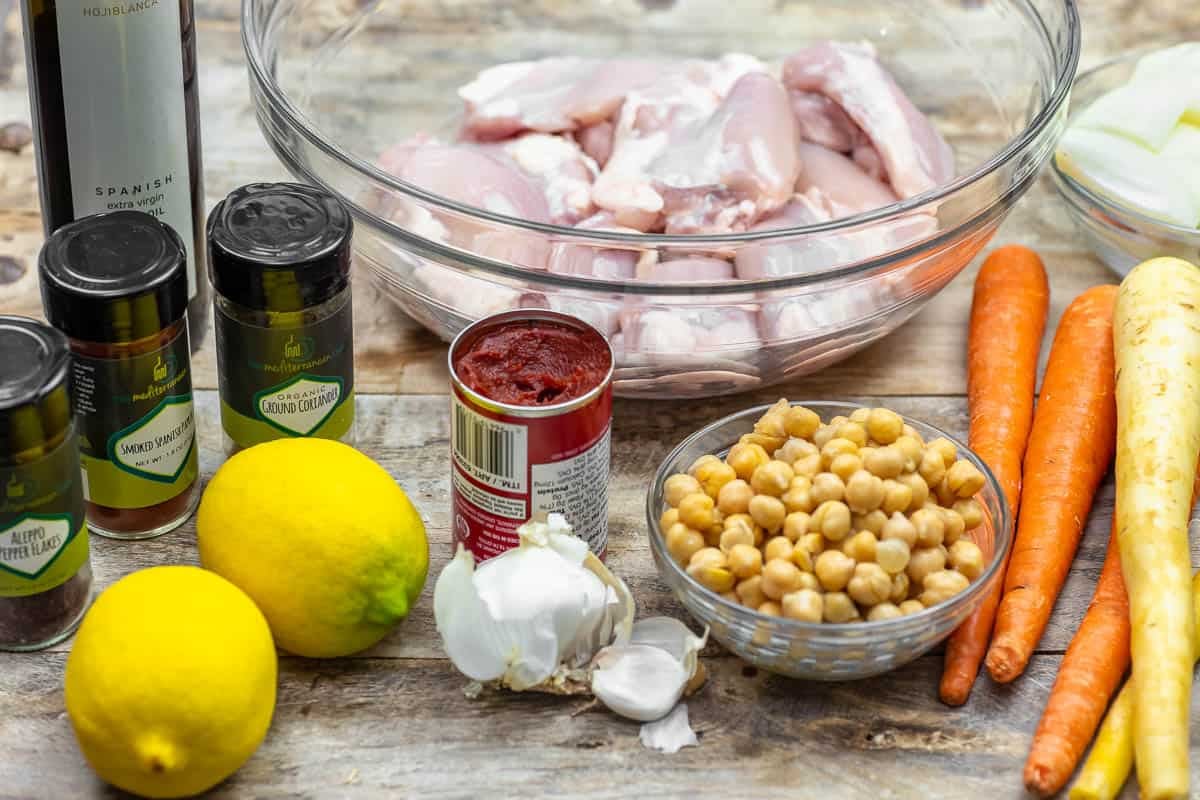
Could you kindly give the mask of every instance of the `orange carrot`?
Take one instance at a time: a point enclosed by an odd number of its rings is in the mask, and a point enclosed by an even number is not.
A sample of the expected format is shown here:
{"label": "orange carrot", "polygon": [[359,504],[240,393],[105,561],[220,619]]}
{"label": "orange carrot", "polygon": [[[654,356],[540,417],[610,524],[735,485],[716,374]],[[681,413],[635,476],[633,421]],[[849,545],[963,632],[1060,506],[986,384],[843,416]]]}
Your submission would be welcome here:
{"label": "orange carrot", "polygon": [[[1026,247],[1012,245],[996,249],[983,264],[976,280],[968,338],[968,401],[970,416],[969,447],[985,461],[999,481],[1015,522],[1021,489],[1021,468],[1033,416],[1037,365],[1047,314],[1049,291],[1045,270],[1038,255]],[[949,638],[939,696],[945,704],[960,705],[966,701],[986,651],[1002,589],[1004,570],[1003,565],[994,587],[981,605]],[[992,540],[979,542],[989,558],[992,554]]]}
{"label": "orange carrot", "polygon": [[[1053,796],[1065,786],[1101,722],[1107,707],[1130,663],[1130,629],[1129,602],[1122,574],[1114,511],[1113,526],[1104,563],[1089,607],[1060,664],[1058,674],[1032,742],[1024,773],[1024,782],[1030,792],[1045,797]],[[1200,475],[1198,471],[1193,486],[1193,504],[1200,493]]]}
{"label": "orange carrot", "polygon": [[1115,369],[1113,325],[1117,286],[1103,285],[1084,291],[1065,311],[1052,346],[1024,462],[1025,492],[1021,499],[1016,538],[986,665],[993,680],[1009,682],[1021,674],[1042,634],[1069,569],[1098,486],[1113,459],[1116,442]]}

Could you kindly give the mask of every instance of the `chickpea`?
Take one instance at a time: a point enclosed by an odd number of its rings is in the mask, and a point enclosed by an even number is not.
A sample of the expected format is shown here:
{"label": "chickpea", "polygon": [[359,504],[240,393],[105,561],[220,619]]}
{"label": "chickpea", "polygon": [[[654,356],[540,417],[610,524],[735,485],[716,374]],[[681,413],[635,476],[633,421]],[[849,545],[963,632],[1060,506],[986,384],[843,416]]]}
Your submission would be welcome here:
{"label": "chickpea", "polygon": [[728,554],[729,569],[739,580],[761,573],[763,564],[763,552],[752,545],[739,544],[729,549]]}
{"label": "chickpea", "polygon": [[868,440],[868,436],[864,425],[856,421],[847,421],[838,428],[837,433],[837,437],[847,439],[856,445],[856,447],[862,447],[866,445]]}
{"label": "chickpea", "polygon": [[884,489],[882,480],[866,470],[861,470],[853,474],[846,485],[846,502],[855,513],[865,514],[878,509],[884,497]]}
{"label": "chickpea", "polygon": [[673,559],[682,565],[688,564],[695,554],[706,546],[703,535],[678,521],[668,529],[665,535],[665,542],[667,550]]}
{"label": "chickpea", "polygon": [[754,494],[749,484],[741,479],[734,479],[724,484],[718,492],[716,500],[718,509],[728,515],[748,512],[749,503]]}
{"label": "chickpea", "polygon": [[823,552],[825,548],[825,538],[818,532],[804,534],[797,543],[797,547],[801,548],[814,557]]}
{"label": "chickpea", "polygon": [[940,545],[944,541],[945,525],[940,509],[930,508],[923,508],[916,511],[910,516],[910,520],[917,533],[916,547],[934,547]]}
{"label": "chickpea", "polygon": [[762,579],[761,575],[756,575],[751,577],[744,579],[737,583],[734,590],[742,604],[752,608],[756,608],[768,599],[762,591]]}
{"label": "chickpea", "polygon": [[900,483],[909,487],[912,492],[912,499],[909,505],[910,509],[920,508],[924,506],[929,497],[929,487],[922,476],[914,472],[903,474],[895,480]]}
{"label": "chickpea", "polygon": [[968,539],[960,539],[950,546],[947,561],[953,568],[970,580],[976,580],[984,569],[984,557],[978,545]]}
{"label": "chickpea", "polygon": [[791,406],[784,415],[784,427],[789,435],[801,439],[810,439],[822,425],[818,414],[803,406]]}
{"label": "chickpea", "polygon": [[941,507],[952,507],[953,503],[957,501],[957,497],[947,484],[944,477],[942,482],[933,487],[933,493],[936,503],[929,503],[926,505],[931,505],[935,504]]}
{"label": "chickpea", "polygon": [[945,569],[946,556],[939,548],[933,547],[919,548],[912,551],[906,571],[911,583],[921,587],[925,578],[930,574]]}
{"label": "chickpea", "polygon": [[822,460],[819,452],[806,455],[797,460],[792,464],[794,472],[798,475],[805,476],[811,478],[816,476],[821,470]]}
{"label": "chickpea", "polygon": [[924,480],[928,486],[937,486],[943,479],[946,473],[946,466],[941,454],[938,450],[930,448],[925,450],[918,466],[917,472]]}
{"label": "chickpea", "polygon": [[893,575],[903,573],[908,564],[911,553],[909,546],[903,539],[895,538],[882,541],[876,545],[875,560],[888,574]]}
{"label": "chickpea", "polygon": [[875,562],[877,555],[877,539],[873,533],[863,530],[847,538],[844,542],[842,548],[843,553],[858,562]]}
{"label": "chickpea", "polygon": [[668,504],[673,507],[678,507],[683,499],[688,495],[701,493],[702,489],[700,483],[694,476],[686,474],[673,474],[664,483],[664,496]]}
{"label": "chickpea", "polygon": [[896,511],[888,520],[882,529],[881,538],[885,540],[894,539],[902,540],[911,548],[917,543],[917,530],[911,519]]}
{"label": "chickpea", "polygon": [[884,496],[881,505],[881,510],[889,516],[894,513],[907,511],[912,501],[912,491],[910,487],[896,480],[883,480]]}
{"label": "chickpea", "polygon": [[982,524],[984,520],[983,509],[979,502],[973,498],[957,500],[951,507],[963,518],[965,529],[968,531],[973,530]]}
{"label": "chickpea", "polygon": [[669,530],[675,523],[679,522],[679,513],[677,508],[667,508],[660,517],[659,524],[660,530],[665,531]]}
{"label": "chickpea", "polygon": [[948,488],[955,493],[958,498],[966,499],[973,496],[984,487],[985,481],[983,473],[968,460],[957,460],[947,471],[945,479]]}
{"label": "chickpea", "polygon": [[914,599],[909,599],[900,603],[898,607],[902,616],[905,616],[917,613],[924,610],[925,606],[918,600]]}
{"label": "chickpea", "polygon": [[794,485],[781,498],[786,510],[790,513],[801,512],[807,513],[812,511],[817,505],[816,501],[813,499],[810,488],[802,488]]}
{"label": "chickpea", "polygon": [[714,455],[710,454],[706,454],[699,457],[692,463],[688,470],[688,474],[690,474],[694,477],[698,477],[697,474],[704,465],[716,462],[720,462],[720,459]]}
{"label": "chickpea", "polygon": [[718,547],[728,555],[735,547],[742,546],[748,546],[756,550],[753,532],[747,528],[740,525],[732,528],[727,528],[723,530],[718,541]]}
{"label": "chickpea", "polygon": [[905,423],[902,429],[902,435],[911,437],[920,443],[924,447],[925,443],[923,438],[917,430],[909,424]]}
{"label": "chickpea", "polygon": [[723,461],[717,460],[711,462],[707,462],[698,469],[695,476],[706,494],[715,500],[721,487],[737,477],[734,469]]}
{"label": "chickpea", "polygon": [[948,468],[954,464],[958,458],[957,449],[954,444],[944,437],[940,437],[928,443],[927,449],[937,452],[941,455],[944,465]]}
{"label": "chickpea", "polygon": [[897,447],[890,445],[874,449],[869,459],[864,459],[865,468],[871,473],[881,478],[894,478],[899,476],[904,470],[906,460],[902,451]]}
{"label": "chickpea", "polygon": [[750,481],[750,485],[756,493],[780,497],[790,488],[792,480],[795,475],[791,465],[782,461],[772,460],[758,467],[754,472]]}
{"label": "chickpea", "polygon": [[944,542],[951,545],[958,541],[963,535],[966,529],[965,522],[962,516],[952,508],[942,508],[941,512],[945,529],[944,538]]}
{"label": "chickpea", "polygon": [[877,509],[865,514],[857,514],[852,517],[852,521],[853,527],[857,530],[867,530],[879,536],[888,520],[888,515]]}
{"label": "chickpea", "polygon": [[780,535],[769,539],[763,549],[764,560],[768,562],[777,558],[786,560],[790,560],[792,556],[793,546],[792,542],[784,536]]}
{"label": "chickpea", "polygon": [[818,448],[810,442],[804,439],[798,438],[790,438],[784,444],[772,454],[772,459],[783,461],[790,464],[804,456],[819,452]]}
{"label": "chickpea", "polygon": [[904,472],[910,472],[915,471],[920,463],[924,452],[924,448],[920,441],[910,436],[902,435],[892,444],[901,451],[905,459],[905,465]]}
{"label": "chickpea", "polygon": [[831,462],[829,468],[830,472],[844,482],[846,480],[855,473],[863,468],[862,451],[858,455],[845,453],[835,456]]}
{"label": "chickpea", "polygon": [[846,591],[858,604],[865,606],[872,606],[888,600],[891,590],[891,578],[878,564],[870,563],[861,563],[856,565],[853,576],[848,583]]}
{"label": "chickpea", "polygon": [[820,452],[823,468],[828,469],[836,456],[844,454],[858,454],[858,445],[848,439],[839,437],[830,440],[822,447]]}
{"label": "chickpea", "polygon": [[816,623],[822,621],[824,604],[822,595],[818,592],[811,589],[801,589],[783,596],[781,603],[783,614],[787,618]]}
{"label": "chickpea", "polygon": [[903,615],[899,608],[894,604],[890,602],[883,602],[872,607],[867,616],[867,621],[880,621],[897,618]]}
{"label": "chickpea", "polygon": [[829,541],[842,541],[850,532],[851,517],[849,508],[843,503],[838,501],[827,501],[819,506],[810,518],[810,530],[816,525],[816,532],[821,532]]}
{"label": "chickpea", "polygon": [[951,570],[941,570],[928,574],[923,581],[924,590],[919,597],[922,604],[927,608],[944,602],[968,587],[970,581],[964,574]]}
{"label": "chickpea", "polygon": [[768,600],[763,603],[756,609],[758,613],[768,616],[779,617],[783,614],[780,604],[774,601]]}
{"label": "chickpea", "polygon": [[743,530],[749,534],[750,543],[757,545],[761,544],[764,537],[764,533],[762,529],[753,519],[749,514],[736,514],[726,517],[724,523],[724,531]]}
{"label": "chickpea", "polygon": [[767,436],[786,440],[788,436],[785,423],[786,416],[791,407],[785,401],[781,400],[771,407],[754,425],[754,432]]}
{"label": "chickpea", "polygon": [[713,547],[705,547],[693,554],[688,564],[689,568],[702,566],[725,567],[728,565],[727,556],[717,548]]}
{"label": "chickpea", "polygon": [[835,437],[838,425],[834,425],[832,420],[831,423],[820,427],[813,433],[811,438],[815,446],[822,448]]}
{"label": "chickpea", "polygon": [[849,415],[849,421],[865,425],[869,418],[871,410],[870,408],[859,408]]}
{"label": "chickpea", "polygon": [[767,597],[774,600],[779,600],[785,594],[798,589],[800,571],[798,567],[790,561],[782,559],[768,560],[762,571],[763,580],[762,588]]}
{"label": "chickpea", "polygon": [[731,590],[735,586],[736,580],[734,575],[728,568],[706,565],[695,566],[690,564],[687,570],[688,574],[703,586],[711,591],[720,594]]}
{"label": "chickpea", "polygon": [[809,572],[801,571],[797,582],[798,589],[808,589],[819,592],[821,589],[820,582],[813,573]]}
{"label": "chickpea", "polygon": [[713,499],[702,492],[686,495],[679,503],[679,509],[680,521],[696,530],[705,531],[713,524],[713,513],[715,506]]}
{"label": "chickpea", "polygon": [[837,415],[830,419],[828,424],[836,430],[849,421],[849,417],[844,415]]}
{"label": "chickpea", "polygon": [[823,619],[830,623],[846,623],[859,618],[859,612],[849,595],[843,592],[827,592],[823,598]]}
{"label": "chickpea", "polygon": [[888,600],[894,603],[901,603],[908,598],[911,582],[906,573],[902,572],[892,576],[892,589]]}
{"label": "chickpea", "polygon": [[781,529],[787,513],[784,503],[778,498],[765,495],[757,495],[751,499],[749,506],[749,513],[753,520],[768,533],[775,533]]}
{"label": "chickpea", "polygon": [[839,501],[844,498],[846,487],[841,478],[832,472],[822,472],[813,478],[810,494],[812,501],[818,505],[827,501]]}
{"label": "chickpea", "polygon": [[791,542],[796,543],[800,541],[807,533],[810,521],[810,515],[802,511],[796,511],[788,514],[785,520],[783,528],[783,535]]}
{"label": "chickpea", "polygon": [[881,444],[890,445],[902,435],[904,423],[902,418],[894,412],[885,408],[876,408],[870,410],[866,423],[866,429],[871,438]]}
{"label": "chickpea", "polygon": [[814,566],[814,562],[810,553],[802,547],[794,547],[790,554],[791,561],[804,573],[812,573]]}
{"label": "chickpea", "polygon": [[759,466],[768,463],[770,459],[765,450],[759,445],[751,443],[740,442],[732,447],[726,458],[726,463],[733,468],[737,478],[748,481]]}
{"label": "chickpea", "polygon": [[860,448],[858,454],[859,459],[864,462],[877,448],[877,447],[869,443],[868,445]]}
{"label": "chickpea", "polygon": [[847,585],[853,575],[855,567],[855,561],[838,550],[826,550],[817,557],[815,564],[814,572],[825,591],[839,591]]}

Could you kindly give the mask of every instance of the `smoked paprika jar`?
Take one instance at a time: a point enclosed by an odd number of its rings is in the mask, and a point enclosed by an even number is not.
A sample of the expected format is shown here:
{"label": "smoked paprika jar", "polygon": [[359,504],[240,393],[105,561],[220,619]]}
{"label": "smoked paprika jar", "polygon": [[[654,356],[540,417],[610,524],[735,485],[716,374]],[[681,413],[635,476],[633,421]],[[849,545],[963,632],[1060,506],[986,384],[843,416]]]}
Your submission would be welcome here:
{"label": "smoked paprika jar", "polygon": [[79,441],[88,526],[97,534],[122,539],[148,538],[166,533],[184,523],[200,499],[188,330],[188,285],[185,244],[170,227],[147,214],[133,210],[88,216],[58,229],[43,246],[39,260],[42,296],[47,320],[69,338],[71,354],[71,394]]}
{"label": "smoked paprika jar", "polygon": [[275,439],[293,437],[328,438],[353,444],[355,418],[352,309],[349,270],[351,261],[352,220],[344,205],[336,197],[313,187],[292,183],[256,183],[238,188],[211,210],[208,223],[209,272],[215,291],[215,327],[222,422],[227,453]]}

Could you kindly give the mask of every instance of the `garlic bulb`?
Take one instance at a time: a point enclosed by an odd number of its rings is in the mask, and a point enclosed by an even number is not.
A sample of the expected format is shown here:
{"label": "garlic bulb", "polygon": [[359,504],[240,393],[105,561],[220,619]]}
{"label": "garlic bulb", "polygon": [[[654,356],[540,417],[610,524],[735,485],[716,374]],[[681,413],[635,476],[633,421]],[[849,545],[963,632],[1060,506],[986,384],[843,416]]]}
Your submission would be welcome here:
{"label": "garlic bulb", "polygon": [[599,649],[610,643],[628,641],[631,631],[634,603],[627,587],[589,551],[585,542],[574,536],[562,515],[551,514],[545,522],[531,521],[519,528],[520,546],[475,568],[473,556],[461,548],[439,577],[434,592],[435,619],[449,658],[459,670],[476,681],[495,681],[518,692],[569,678],[570,671],[585,668]]}
{"label": "garlic bulb", "polygon": [[[680,621],[658,616],[634,624],[634,602],[628,587],[588,550],[586,543],[574,535],[562,515],[551,513],[545,521],[531,520],[519,528],[520,546],[476,567],[472,554],[461,548],[436,581],[434,596],[435,620],[448,656],[458,669],[476,682],[493,682],[517,692],[532,689],[564,693],[588,691],[613,712],[645,723],[668,716],[688,688],[702,684],[703,672],[697,657],[708,636],[697,637]],[[675,720],[670,730],[676,738],[682,735]]]}

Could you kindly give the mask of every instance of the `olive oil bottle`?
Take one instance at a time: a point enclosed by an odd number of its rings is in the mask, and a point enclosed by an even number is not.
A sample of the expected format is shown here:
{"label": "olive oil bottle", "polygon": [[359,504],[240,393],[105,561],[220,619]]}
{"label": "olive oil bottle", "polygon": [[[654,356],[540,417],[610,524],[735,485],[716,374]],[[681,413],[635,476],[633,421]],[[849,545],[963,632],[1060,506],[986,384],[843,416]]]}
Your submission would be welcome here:
{"label": "olive oil bottle", "polygon": [[193,350],[205,335],[211,302],[205,273],[202,176],[193,0],[21,0],[29,86],[43,214],[47,235],[69,222],[98,212],[133,210],[149,213],[174,228],[186,244],[189,306],[188,318]]}

